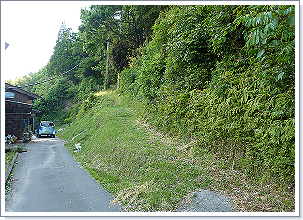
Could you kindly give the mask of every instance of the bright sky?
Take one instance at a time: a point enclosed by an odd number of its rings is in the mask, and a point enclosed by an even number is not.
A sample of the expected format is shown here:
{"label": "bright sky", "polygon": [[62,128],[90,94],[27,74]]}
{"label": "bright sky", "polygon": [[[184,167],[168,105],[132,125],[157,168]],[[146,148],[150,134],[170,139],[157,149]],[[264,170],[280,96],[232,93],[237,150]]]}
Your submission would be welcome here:
{"label": "bright sky", "polygon": [[[78,32],[78,27],[81,24],[80,15],[81,8],[89,9],[90,2],[86,1],[56,1],[52,2],[46,1],[1,1],[1,77],[3,81],[10,79],[15,80],[16,77],[26,75],[32,72],[37,72],[47,64],[53,52],[53,49],[56,43],[58,33],[63,20],[67,27],[72,29],[73,32]],[[9,47],[5,50],[5,42],[9,43]]]}

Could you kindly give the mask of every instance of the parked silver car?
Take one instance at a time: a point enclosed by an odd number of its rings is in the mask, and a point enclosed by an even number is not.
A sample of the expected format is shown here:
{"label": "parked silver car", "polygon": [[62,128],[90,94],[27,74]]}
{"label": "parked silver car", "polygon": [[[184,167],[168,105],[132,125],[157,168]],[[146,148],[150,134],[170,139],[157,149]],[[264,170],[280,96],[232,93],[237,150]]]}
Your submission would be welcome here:
{"label": "parked silver car", "polygon": [[37,131],[37,132],[38,137],[41,137],[43,135],[54,137],[55,137],[55,132],[56,134],[55,128],[55,124],[53,122],[49,121],[41,121],[39,124]]}

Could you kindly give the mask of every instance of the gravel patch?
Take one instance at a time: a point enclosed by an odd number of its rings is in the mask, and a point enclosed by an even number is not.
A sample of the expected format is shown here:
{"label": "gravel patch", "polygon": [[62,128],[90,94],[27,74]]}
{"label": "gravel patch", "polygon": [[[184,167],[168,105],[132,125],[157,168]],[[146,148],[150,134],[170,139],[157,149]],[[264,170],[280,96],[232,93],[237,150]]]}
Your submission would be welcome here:
{"label": "gravel patch", "polygon": [[181,203],[180,206],[177,211],[180,212],[234,212],[232,203],[228,197],[223,195],[222,194],[207,190],[199,190],[198,192],[194,192],[187,196],[185,198]]}

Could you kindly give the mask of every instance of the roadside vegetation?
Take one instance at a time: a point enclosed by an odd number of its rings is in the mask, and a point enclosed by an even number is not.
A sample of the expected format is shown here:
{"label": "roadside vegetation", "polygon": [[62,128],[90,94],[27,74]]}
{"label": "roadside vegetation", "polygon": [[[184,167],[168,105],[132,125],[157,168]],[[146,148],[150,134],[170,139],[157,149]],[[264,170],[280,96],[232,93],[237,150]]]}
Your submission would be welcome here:
{"label": "roadside vegetation", "polygon": [[[11,150],[8,150],[5,154],[5,175],[11,165],[14,157],[16,153],[17,151],[18,153],[17,149],[15,150],[9,149]],[[15,180],[11,179],[12,175],[12,171],[15,165],[15,163],[11,166],[13,166],[8,177],[8,178],[5,183],[5,200],[7,199],[7,195],[10,190],[11,190],[12,182]]]}
{"label": "roadside vegetation", "polygon": [[16,152],[17,151],[9,151],[5,153],[5,173],[9,167],[10,166],[14,156]]}
{"label": "roadside vegetation", "polygon": [[[190,140],[181,139],[164,134],[144,120],[138,113],[139,104],[135,101],[128,100],[121,96],[115,91],[110,90],[93,94],[76,116],[73,122],[63,128],[64,129],[56,134],[65,141],[65,146],[76,159],[106,190],[115,195],[117,201],[121,202],[125,211],[176,211],[180,205],[190,201],[190,197],[197,189],[207,189],[222,193],[230,197],[236,211],[268,211],[272,212],[279,211],[294,211],[294,190],[284,185],[278,185],[272,182],[257,182],[248,175],[236,169],[232,169],[229,160],[219,154],[204,150],[197,146],[194,139]],[[75,145],[81,145],[82,149],[78,152]]]}

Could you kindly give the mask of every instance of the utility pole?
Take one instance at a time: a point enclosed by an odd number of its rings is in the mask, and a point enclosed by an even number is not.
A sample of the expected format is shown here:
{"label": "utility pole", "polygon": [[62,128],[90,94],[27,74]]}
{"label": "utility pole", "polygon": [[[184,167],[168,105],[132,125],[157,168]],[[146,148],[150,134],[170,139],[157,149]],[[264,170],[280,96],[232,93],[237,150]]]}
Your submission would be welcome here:
{"label": "utility pole", "polygon": [[[119,20],[119,35],[120,33],[119,37],[119,41],[120,41],[121,29],[121,19],[122,9],[121,11],[117,11],[115,14],[115,19],[118,20]],[[118,72],[117,81],[117,89],[119,89],[120,72]]]}
{"label": "utility pole", "polygon": [[[107,48],[106,63],[106,69],[105,84],[105,89],[108,89],[109,85],[109,70],[110,66],[109,61],[109,41],[107,43]],[[109,39],[109,37],[107,38]]]}
{"label": "utility pole", "polygon": [[[118,72],[117,83],[117,91],[119,88],[119,84],[120,76],[120,72]],[[119,32],[121,36],[121,22],[119,22],[119,27],[120,25]],[[119,39],[120,41],[120,37],[119,35]]]}

